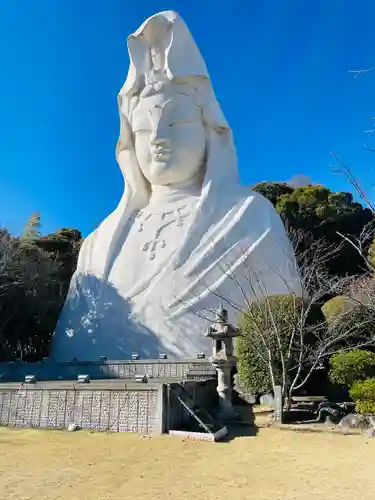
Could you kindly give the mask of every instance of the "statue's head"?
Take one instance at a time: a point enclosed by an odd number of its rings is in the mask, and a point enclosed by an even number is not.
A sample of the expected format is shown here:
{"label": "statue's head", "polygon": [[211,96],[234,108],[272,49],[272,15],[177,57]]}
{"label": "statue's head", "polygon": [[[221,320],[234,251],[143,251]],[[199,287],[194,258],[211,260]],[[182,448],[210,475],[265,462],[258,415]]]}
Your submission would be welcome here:
{"label": "statue's head", "polygon": [[[134,204],[147,203],[151,186],[181,184],[195,178],[203,183],[210,164],[218,167],[218,161],[234,167],[230,175],[238,177],[234,149],[230,130],[215,97],[204,61],[187,27],[178,14],[168,11],[152,16],[132,35],[128,38],[130,65],[128,76],[119,96],[119,105],[121,124],[120,135],[116,150],[118,162],[125,178],[128,198],[136,196],[141,201]],[[225,161],[225,155],[231,157]]]}
{"label": "statue's head", "polygon": [[[196,241],[203,239],[211,225],[228,216],[227,208],[232,200],[237,203],[240,190],[236,155],[231,132],[214,93],[205,63],[192,36],[183,20],[176,12],[166,11],[155,15],[146,20],[136,32],[128,37],[128,47],[130,63],[127,78],[117,98],[120,114],[120,134],[116,149],[116,157],[125,180],[125,191],[111,219],[111,224],[116,224],[115,236],[110,243],[103,276],[107,278],[134,219],[132,215],[149,204],[152,188],[156,185],[183,185],[189,180],[195,178],[199,181],[199,200],[188,231],[196,236],[190,239],[188,234],[183,245],[175,257],[174,266],[181,266],[190,256]],[[219,195],[225,193],[226,204],[218,203]],[[173,193],[178,197],[181,191],[177,190]]]}

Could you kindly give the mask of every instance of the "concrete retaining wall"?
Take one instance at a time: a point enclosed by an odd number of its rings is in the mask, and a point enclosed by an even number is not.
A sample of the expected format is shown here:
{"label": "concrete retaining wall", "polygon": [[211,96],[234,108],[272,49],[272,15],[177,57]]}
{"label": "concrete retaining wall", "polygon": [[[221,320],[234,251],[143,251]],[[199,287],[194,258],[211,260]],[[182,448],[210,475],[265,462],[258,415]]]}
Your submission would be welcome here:
{"label": "concrete retaining wall", "polygon": [[[160,382],[142,383],[123,381],[114,379],[93,381],[87,385],[63,381],[38,382],[34,384],[0,383],[0,425],[7,425],[17,427],[28,427],[62,429],[73,423],[85,429],[119,432],[161,433],[184,428],[190,416],[175,396],[181,393],[181,385],[175,382],[167,383]],[[203,381],[185,381],[181,383],[189,396],[188,403],[197,408],[204,409],[210,412],[217,404],[216,379]]]}
{"label": "concrete retaining wall", "polygon": [[[210,409],[217,401],[215,370],[208,360],[193,359],[180,361],[164,360],[143,360],[55,363],[48,360],[31,364],[20,362],[0,363],[0,425],[9,425],[19,427],[64,428],[73,423],[82,428],[123,432],[160,433],[182,428],[186,422],[188,414],[173,394],[181,381],[192,398],[195,406]],[[81,374],[88,374],[91,380],[90,384],[78,384],[77,377]],[[149,382],[145,384],[134,380],[134,376],[148,374]],[[36,384],[23,383],[26,375],[36,375]]]}
{"label": "concrete retaining wall", "polygon": [[22,382],[26,375],[34,374],[37,380],[41,381],[54,380],[75,380],[79,374],[88,374],[91,379],[132,379],[136,375],[142,375],[146,374],[156,379],[176,379],[181,380],[186,379],[189,372],[193,367],[203,374],[202,379],[206,373],[208,378],[215,376],[215,371],[209,361],[205,360],[186,360],[182,361],[160,360],[153,360],[86,362],[76,362],[57,363],[49,361],[45,361],[37,363],[24,363],[19,361],[7,363],[0,363],[0,379],[3,381],[13,381]]}
{"label": "concrete retaining wall", "polygon": [[116,390],[112,389],[102,390],[90,389],[39,389],[35,388],[5,389],[0,389],[0,424],[18,427],[59,428],[64,428],[73,423],[87,429],[102,430],[120,432],[163,433],[163,385],[157,388],[127,389]]}

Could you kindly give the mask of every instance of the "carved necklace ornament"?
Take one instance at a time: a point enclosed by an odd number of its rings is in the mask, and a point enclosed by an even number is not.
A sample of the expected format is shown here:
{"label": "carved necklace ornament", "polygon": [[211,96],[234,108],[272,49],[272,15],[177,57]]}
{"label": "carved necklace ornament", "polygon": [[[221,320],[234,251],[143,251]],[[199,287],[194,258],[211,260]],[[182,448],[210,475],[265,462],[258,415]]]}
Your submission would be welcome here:
{"label": "carved necklace ornament", "polygon": [[[156,255],[156,250],[165,248],[167,245],[166,240],[162,238],[162,234],[165,229],[170,226],[183,226],[186,219],[188,219],[192,212],[192,210],[187,207],[187,204],[172,210],[159,213],[145,214],[141,210],[135,217],[135,221],[138,222],[137,232],[143,232],[145,229],[145,225],[151,226],[155,226],[154,236],[149,240],[144,242],[141,246],[141,251],[146,252],[149,260],[154,260]],[[151,232],[149,227],[149,232]]]}

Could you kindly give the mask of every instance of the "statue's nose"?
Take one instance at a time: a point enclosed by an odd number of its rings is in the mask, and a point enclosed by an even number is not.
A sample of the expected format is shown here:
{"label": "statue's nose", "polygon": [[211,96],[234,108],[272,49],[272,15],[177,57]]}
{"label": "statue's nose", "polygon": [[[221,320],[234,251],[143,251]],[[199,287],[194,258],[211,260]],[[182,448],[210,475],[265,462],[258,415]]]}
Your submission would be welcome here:
{"label": "statue's nose", "polygon": [[154,146],[164,146],[164,147],[168,145],[169,144],[169,140],[165,138],[160,137],[156,135],[156,136],[152,138],[151,143]]}
{"label": "statue's nose", "polygon": [[152,127],[151,140],[151,145],[156,146],[164,146],[164,147],[168,146],[169,142],[168,135],[168,130],[167,126],[163,117],[160,117],[159,120],[155,120]]}
{"label": "statue's nose", "polygon": [[168,140],[158,137],[154,137],[152,140],[152,144],[155,145],[161,145],[166,143],[167,141]]}

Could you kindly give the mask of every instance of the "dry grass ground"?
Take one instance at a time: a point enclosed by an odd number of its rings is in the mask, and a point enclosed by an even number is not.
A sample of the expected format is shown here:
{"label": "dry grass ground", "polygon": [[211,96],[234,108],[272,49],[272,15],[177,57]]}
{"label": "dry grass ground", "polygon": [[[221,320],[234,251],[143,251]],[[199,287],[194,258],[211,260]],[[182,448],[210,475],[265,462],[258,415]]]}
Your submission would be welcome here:
{"label": "dry grass ground", "polygon": [[192,442],[172,437],[143,438],[139,435],[94,433],[82,431],[74,433],[55,431],[0,429],[0,500],[56,500],[115,500],[139,499],[222,500],[276,500],[375,499],[375,440],[369,442],[362,436],[346,436],[323,433],[300,433],[270,428],[260,429],[258,436],[237,438],[227,443]]}

